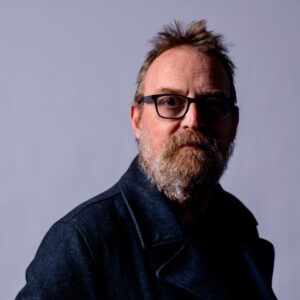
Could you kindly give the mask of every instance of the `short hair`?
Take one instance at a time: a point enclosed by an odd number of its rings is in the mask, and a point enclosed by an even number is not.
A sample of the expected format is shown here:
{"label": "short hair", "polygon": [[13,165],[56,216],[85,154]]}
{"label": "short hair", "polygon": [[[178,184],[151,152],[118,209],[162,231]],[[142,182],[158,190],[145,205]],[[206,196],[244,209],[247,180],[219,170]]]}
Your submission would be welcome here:
{"label": "short hair", "polygon": [[143,95],[143,85],[146,73],[154,60],[161,54],[169,49],[182,45],[190,45],[199,51],[217,57],[225,69],[229,78],[231,87],[231,98],[233,99],[233,103],[236,103],[236,93],[234,83],[234,71],[235,67],[233,62],[229,57],[227,48],[223,41],[223,36],[207,30],[205,20],[195,21],[187,25],[175,20],[172,24],[165,26],[161,32],[160,32],[150,41],[153,47],[148,53],[138,73],[136,90],[134,98],[134,102],[138,104],[140,99]]}

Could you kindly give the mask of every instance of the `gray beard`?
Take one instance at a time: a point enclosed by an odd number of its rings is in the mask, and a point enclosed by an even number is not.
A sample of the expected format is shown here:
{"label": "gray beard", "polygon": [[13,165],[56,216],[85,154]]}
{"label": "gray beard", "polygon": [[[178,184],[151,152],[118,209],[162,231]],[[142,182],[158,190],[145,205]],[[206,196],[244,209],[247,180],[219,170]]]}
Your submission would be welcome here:
{"label": "gray beard", "polygon": [[[153,154],[150,142],[146,133],[142,129],[142,134],[139,141],[139,161],[140,165],[151,182],[157,187],[159,191],[163,192],[168,199],[174,201],[182,206],[186,206],[190,203],[196,201],[201,201],[199,195],[204,196],[212,187],[216,185],[226,168],[234,147],[232,142],[228,150],[224,153],[219,149],[217,140],[213,137],[205,136],[197,130],[188,129],[182,132],[171,135],[159,153],[155,155]],[[186,145],[196,147],[192,149],[183,149],[182,147]]]}

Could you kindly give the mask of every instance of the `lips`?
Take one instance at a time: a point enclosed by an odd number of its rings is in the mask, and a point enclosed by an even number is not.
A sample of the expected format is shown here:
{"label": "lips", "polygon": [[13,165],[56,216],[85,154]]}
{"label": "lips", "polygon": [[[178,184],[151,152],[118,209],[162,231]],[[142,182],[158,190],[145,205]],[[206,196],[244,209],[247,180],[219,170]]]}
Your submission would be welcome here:
{"label": "lips", "polygon": [[200,150],[204,150],[206,151],[208,150],[208,146],[204,144],[194,143],[186,143],[182,145],[181,144],[180,148],[188,148]]}

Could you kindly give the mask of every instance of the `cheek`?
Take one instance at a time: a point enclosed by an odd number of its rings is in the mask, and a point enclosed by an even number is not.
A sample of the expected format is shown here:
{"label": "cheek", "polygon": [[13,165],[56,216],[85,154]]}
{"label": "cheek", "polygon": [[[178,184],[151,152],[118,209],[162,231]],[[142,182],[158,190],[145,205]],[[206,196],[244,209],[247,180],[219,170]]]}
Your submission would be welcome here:
{"label": "cheek", "polygon": [[227,151],[229,146],[231,143],[233,139],[232,122],[231,124],[230,119],[223,121],[217,124],[215,124],[212,128],[212,133],[219,142],[219,144],[222,149],[223,150]]}
{"label": "cheek", "polygon": [[148,140],[154,153],[155,153],[159,152],[170,136],[177,130],[178,126],[176,122],[173,122],[169,120],[166,120],[153,118],[152,120],[148,119],[143,121],[143,127],[144,133],[148,136]]}

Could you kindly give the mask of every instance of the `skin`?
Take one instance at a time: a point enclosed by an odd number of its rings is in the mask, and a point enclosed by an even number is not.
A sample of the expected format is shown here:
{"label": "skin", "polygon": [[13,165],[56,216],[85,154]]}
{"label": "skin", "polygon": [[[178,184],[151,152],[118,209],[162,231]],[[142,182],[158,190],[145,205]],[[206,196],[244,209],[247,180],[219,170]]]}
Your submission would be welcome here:
{"label": "skin", "polygon": [[[187,45],[182,45],[168,50],[164,52],[153,61],[146,74],[144,81],[144,96],[148,95],[164,93],[174,93],[183,95],[194,98],[198,96],[217,93],[221,93],[228,97],[231,95],[229,78],[224,68],[218,59],[213,56],[200,52],[191,46]],[[151,146],[154,156],[158,153],[170,135],[176,132],[191,129],[197,130],[202,133],[207,130],[217,138],[221,150],[226,151],[235,136],[238,123],[238,108],[234,108],[230,114],[225,120],[219,121],[215,121],[211,124],[205,124],[201,119],[197,111],[195,103],[192,103],[184,118],[180,120],[174,120],[162,119],[157,115],[154,104],[144,104],[141,110],[133,104],[131,107],[131,123],[134,134],[137,140],[141,137],[142,128],[149,135]],[[193,151],[192,147],[185,147],[184,151]]]}

